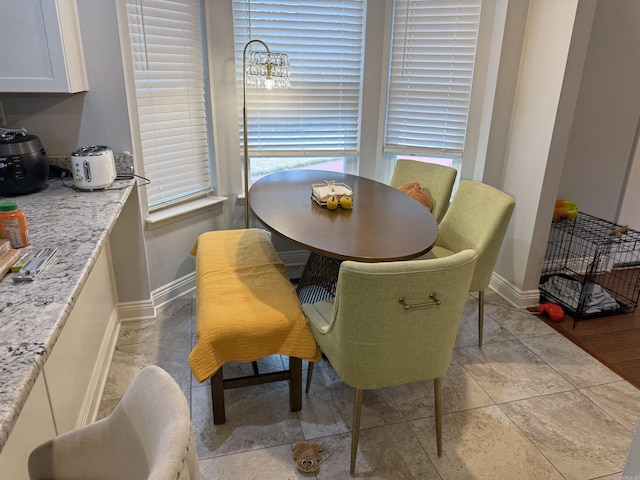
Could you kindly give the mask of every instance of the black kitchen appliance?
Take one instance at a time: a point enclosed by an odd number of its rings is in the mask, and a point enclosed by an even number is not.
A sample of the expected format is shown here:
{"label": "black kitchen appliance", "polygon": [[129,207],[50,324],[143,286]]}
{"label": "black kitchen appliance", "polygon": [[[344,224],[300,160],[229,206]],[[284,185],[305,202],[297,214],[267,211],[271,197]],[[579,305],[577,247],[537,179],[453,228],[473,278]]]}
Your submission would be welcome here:
{"label": "black kitchen appliance", "polygon": [[47,155],[40,140],[36,135],[28,134],[25,129],[10,129],[0,128],[0,196],[9,196],[27,194],[40,190],[47,186],[49,163]]}

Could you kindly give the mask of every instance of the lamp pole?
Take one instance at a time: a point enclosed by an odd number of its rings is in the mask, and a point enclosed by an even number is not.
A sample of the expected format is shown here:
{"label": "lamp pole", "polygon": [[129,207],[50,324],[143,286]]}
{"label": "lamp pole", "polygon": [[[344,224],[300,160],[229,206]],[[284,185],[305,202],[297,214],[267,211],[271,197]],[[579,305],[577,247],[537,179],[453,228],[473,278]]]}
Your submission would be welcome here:
{"label": "lamp pole", "polygon": [[[266,43],[258,39],[252,39],[246,43],[243,52],[243,130],[244,152],[244,183],[245,205],[245,228],[249,228],[249,162],[248,149],[247,126],[246,99],[246,92],[247,88],[246,81],[246,56],[248,47],[254,43],[259,43],[264,47],[268,56],[270,55],[270,51]],[[271,65],[268,60],[267,65],[267,80],[270,80],[271,74]]]}

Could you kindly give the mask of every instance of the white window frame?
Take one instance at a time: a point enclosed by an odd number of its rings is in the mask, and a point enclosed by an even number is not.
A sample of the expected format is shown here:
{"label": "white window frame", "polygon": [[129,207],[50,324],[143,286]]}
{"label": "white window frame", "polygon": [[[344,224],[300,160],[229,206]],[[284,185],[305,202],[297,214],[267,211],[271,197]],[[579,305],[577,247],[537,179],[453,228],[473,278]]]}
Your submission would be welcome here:
{"label": "white window frame", "polygon": [[[152,225],[161,225],[199,210],[221,203],[226,198],[213,196],[216,174],[213,159],[215,155],[211,124],[211,107],[210,96],[207,92],[205,98],[207,119],[206,126],[206,136],[208,145],[207,164],[208,185],[195,193],[173,200],[164,201],[156,206],[150,206],[147,189],[143,187],[139,189],[144,218],[146,222]],[[136,173],[145,178],[145,161],[143,155],[143,144],[141,131],[139,127],[139,112],[138,103],[136,99],[135,76],[132,64],[133,55],[130,42],[126,0],[118,0],[116,4],[122,50],[124,76],[133,145],[134,160]],[[205,62],[205,69],[204,88],[208,88],[208,80]],[[202,1],[199,12],[203,14]],[[206,57],[206,46],[202,55]]]}
{"label": "white window frame", "polygon": [[[341,171],[356,173],[359,148],[362,72],[361,64],[357,65],[358,57],[362,63],[364,46],[364,26],[355,21],[361,7],[363,23],[366,18],[366,2],[362,0],[350,0],[331,8],[326,1],[302,1],[285,5],[266,1],[242,2],[234,1],[234,32],[236,67],[236,92],[242,92],[242,54],[246,42],[257,39],[266,43],[271,51],[287,53],[291,60],[291,88],[286,90],[267,90],[250,86],[246,87],[248,148],[251,164],[264,164],[263,158],[276,159],[273,170],[292,168],[303,158],[316,158],[318,162],[342,161]],[[336,35],[326,26],[331,24],[331,15],[337,15],[340,8],[346,16],[344,42],[335,42]],[[305,124],[309,119],[318,120],[318,134],[298,139],[296,129],[304,120]],[[305,10],[315,15],[308,24],[307,30],[298,28],[297,18]],[[319,48],[316,40],[324,36],[335,45],[335,55]],[[326,105],[338,105],[347,115],[337,115],[335,111],[327,113]],[[340,121],[348,122],[348,130],[332,132]],[[337,64],[346,69],[338,78],[331,66]],[[266,48],[254,42],[249,48],[258,52],[264,52]],[[361,31],[363,42],[354,49],[354,41]],[[242,95],[238,94],[238,111],[242,111]],[[350,115],[354,108],[357,112],[355,121]],[[242,117],[239,115],[239,129],[242,134]],[[257,178],[252,168],[251,175],[253,181]]]}
{"label": "white window frame", "polygon": [[[216,0],[215,4],[209,6],[208,28],[215,38],[210,56],[216,60],[212,64],[217,66],[211,74],[216,104],[214,112],[215,120],[214,128],[218,155],[218,185],[221,193],[242,194],[242,167],[238,123],[239,113],[236,100],[242,92],[236,92],[231,0]],[[369,0],[366,17],[364,77],[363,85],[361,141],[357,171],[347,172],[388,183],[391,172],[383,168],[382,152],[388,64],[388,50],[390,42],[393,0]],[[483,0],[466,141],[462,155],[459,178],[480,179],[484,167],[497,80],[508,1],[504,0]]]}

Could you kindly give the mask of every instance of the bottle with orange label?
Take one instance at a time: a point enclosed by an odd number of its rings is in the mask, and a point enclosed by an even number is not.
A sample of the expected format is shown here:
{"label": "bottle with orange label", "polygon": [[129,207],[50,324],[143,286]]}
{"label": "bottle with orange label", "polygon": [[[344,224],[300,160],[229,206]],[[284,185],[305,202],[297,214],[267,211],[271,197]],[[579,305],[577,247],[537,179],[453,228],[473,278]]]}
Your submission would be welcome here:
{"label": "bottle with orange label", "polygon": [[16,202],[0,202],[0,238],[9,239],[11,243],[11,247],[14,249],[25,247],[29,245],[28,228],[25,212],[18,209]]}

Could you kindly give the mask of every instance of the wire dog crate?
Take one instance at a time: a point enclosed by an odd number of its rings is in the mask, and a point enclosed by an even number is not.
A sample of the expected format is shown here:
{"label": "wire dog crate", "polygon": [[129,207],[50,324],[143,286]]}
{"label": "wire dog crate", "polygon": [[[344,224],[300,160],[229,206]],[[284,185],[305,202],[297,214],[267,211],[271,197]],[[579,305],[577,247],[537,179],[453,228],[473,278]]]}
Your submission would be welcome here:
{"label": "wire dog crate", "polygon": [[542,300],[560,304],[574,320],[574,326],[583,319],[636,311],[640,292],[640,232],[623,227],[614,223],[580,212],[575,219],[553,221],[545,256],[539,288]]}

